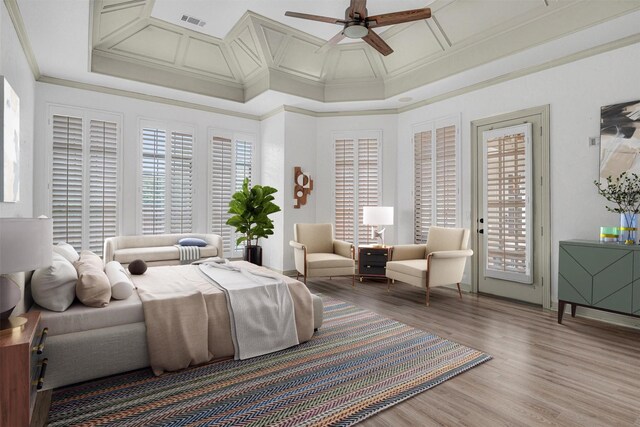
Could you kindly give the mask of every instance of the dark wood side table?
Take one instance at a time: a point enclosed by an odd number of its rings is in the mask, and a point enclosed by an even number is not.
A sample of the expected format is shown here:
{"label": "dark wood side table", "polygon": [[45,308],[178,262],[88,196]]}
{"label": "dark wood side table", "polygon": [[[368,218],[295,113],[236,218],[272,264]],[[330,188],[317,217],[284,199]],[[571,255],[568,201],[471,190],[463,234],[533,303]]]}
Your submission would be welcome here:
{"label": "dark wood side table", "polygon": [[44,344],[47,332],[46,327],[43,331],[40,325],[40,312],[34,311],[21,315],[29,320],[23,328],[0,334],[0,426],[28,427],[30,424],[38,390],[42,387],[47,363],[47,359],[43,357]]}
{"label": "dark wood side table", "polygon": [[358,274],[360,277],[360,281],[362,281],[363,277],[376,278],[386,278],[386,263],[391,258],[392,246],[384,246],[362,245],[358,247]]}

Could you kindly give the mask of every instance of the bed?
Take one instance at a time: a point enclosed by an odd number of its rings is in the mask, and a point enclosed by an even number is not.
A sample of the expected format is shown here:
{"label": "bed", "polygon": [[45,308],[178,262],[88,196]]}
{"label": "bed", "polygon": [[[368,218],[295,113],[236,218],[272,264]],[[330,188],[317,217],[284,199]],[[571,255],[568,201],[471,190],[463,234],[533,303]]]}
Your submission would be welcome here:
{"label": "bed", "polygon": [[[49,389],[150,366],[150,358],[154,354],[149,350],[143,305],[138,293],[134,292],[132,296],[124,300],[112,300],[107,307],[101,308],[86,307],[77,301],[65,312],[53,312],[33,304],[29,310],[39,310],[42,314],[41,325],[49,329],[45,350],[49,362],[43,389]],[[322,302],[320,297],[311,294],[303,283],[285,276],[277,275],[288,285],[295,307],[296,324],[300,342],[307,341],[322,324]],[[226,359],[234,356],[234,349],[229,328],[229,316],[226,307],[226,296],[220,291],[212,290],[207,301],[218,313],[214,324],[220,327],[210,329],[208,345],[211,355],[211,360]],[[134,280],[134,284],[151,283],[171,277],[195,277],[193,273],[198,266],[173,266],[150,267],[144,275]],[[272,275],[278,273],[241,261],[230,263],[245,268],[265,271]],[[25,281],[25,301],[29,301],[29,283]]]}

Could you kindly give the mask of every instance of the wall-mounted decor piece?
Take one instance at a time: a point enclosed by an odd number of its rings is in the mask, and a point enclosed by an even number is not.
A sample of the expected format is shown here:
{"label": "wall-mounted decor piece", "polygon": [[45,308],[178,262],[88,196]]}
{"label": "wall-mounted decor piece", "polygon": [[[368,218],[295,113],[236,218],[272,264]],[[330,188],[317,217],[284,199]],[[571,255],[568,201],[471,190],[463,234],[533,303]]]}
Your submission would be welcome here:
{"label": "wall-mounted decor piece", "polygon": [[20,109],[18,96],[5,78],[2,78],[2,98],[3,100],[2,115],[0,115],[0,125],[2,129],[2,143],[0,146],[0,202],[15,202],[19,201],[20,180],[19,161],[19,149],[20,141],[19,137],[20,125]]}
{"label": "wall-mounted decor piece", "polygon": [[640,175],[640,100],[628,102],[601,107],[600,146],[600,178],[604,180],[608,177],[617,178],[624,172],[633,172]]}
{"label": "wall-mounted decor piece", "polygon": [[296,166],[294,169],[294,208],[298,209],[307,202],[307,197],[313,189],[313,181],[308,174],[303,173],[301,167]]}

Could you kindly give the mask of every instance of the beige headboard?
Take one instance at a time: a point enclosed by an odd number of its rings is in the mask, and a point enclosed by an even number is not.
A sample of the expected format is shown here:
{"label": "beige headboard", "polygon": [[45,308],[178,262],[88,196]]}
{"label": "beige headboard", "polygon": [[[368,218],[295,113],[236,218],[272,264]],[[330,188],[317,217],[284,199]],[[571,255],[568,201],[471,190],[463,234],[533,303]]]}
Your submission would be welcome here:
{"label": "beige headboard", "polygon": [[30,286],[30,282],[33,271],[30,271],[25,273],[26,272],[15,273],[7,275],[10,279],[14,281],[20,286],[23,297],[18,303],[11,315],[17,315],[22,314],[29,310],[33,303]]}

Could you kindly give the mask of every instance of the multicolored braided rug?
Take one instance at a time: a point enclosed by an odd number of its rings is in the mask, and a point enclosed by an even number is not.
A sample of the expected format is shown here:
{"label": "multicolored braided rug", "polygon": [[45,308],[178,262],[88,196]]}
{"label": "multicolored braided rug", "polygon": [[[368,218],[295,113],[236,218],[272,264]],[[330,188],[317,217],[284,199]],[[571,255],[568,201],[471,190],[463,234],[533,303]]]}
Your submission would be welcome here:
{"label": "multicolored braided rug", "polygon": [[294,348],[243,361],[223,361],[155,377],[148,368],[56,390],[53,394],[49,418],[50,426],[93,425],[147,426],[152,425],[192,426],[200,425],[269,426],[351,425],[443,382],[490,359],[488,355],[338,300],[325,298],[325,320],[323,326],[310,341]]}

